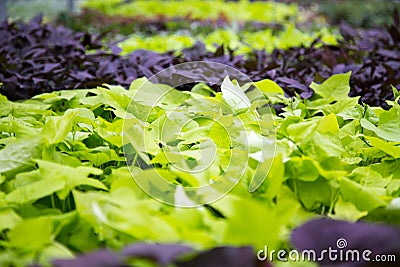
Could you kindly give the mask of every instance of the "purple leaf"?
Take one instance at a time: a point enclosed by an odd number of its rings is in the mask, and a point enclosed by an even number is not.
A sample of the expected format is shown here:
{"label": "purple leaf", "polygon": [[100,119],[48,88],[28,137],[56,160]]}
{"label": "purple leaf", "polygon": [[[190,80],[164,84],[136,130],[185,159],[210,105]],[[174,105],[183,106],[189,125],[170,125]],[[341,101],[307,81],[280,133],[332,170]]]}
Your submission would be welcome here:
{"label": "purple leaf", "polygon": [[145,258],[150,259],[162,266],[166,266],[174,262],[181,256],[193,251],[193,249],[187,246],[181,245],[175,245],[171,244],[167,245],[155,244],[136,244],[125,248],[122,252],[123,255],[132,258]]}
{"label": "purple leaf", "polygon": [[[367,250],[371,251],[371,255],[367,255],[367,257],[373,259],[375,255],[384,255],[395,254],[400,260],[400,229],[385,225],[372,225],[361,222],[353,223],[341,221],[337,221],[324,218],[310,221],[296,229],[292,232],[291,241],[295,248],[299,250],[314,250],[318,256],[323,255],[321,251],[332,249],[338,251],[343,250],[343,254],[347,251],[358,251],[361,260],[362,258],[362,253]],[[366,260],[355,261],[351,263],[345,262],[345,258],[342,258],[342,261],[334,260],[326,255],[320,262],[326,265],[339,266],[369,266]]]}
{"label": "purple leaf", "polygon": [[105,249],[97,251],[84,255],[82,255],[75,259],[62,259],[54,260],[53,263],[55,267],[119,267],[124,266],[122,257],[108,250]]}
{"label": "purple leaf", "polygon": [[218,247],[207,251],[203,252],[199,254],[192,259],[184,262],[178,262],[177,265],[179,267],[221,267],[225,266],[234,267],[253,267],[258,266],[269,266],[269,263],[257,263],[255,257],[254,250],[250,247]]}

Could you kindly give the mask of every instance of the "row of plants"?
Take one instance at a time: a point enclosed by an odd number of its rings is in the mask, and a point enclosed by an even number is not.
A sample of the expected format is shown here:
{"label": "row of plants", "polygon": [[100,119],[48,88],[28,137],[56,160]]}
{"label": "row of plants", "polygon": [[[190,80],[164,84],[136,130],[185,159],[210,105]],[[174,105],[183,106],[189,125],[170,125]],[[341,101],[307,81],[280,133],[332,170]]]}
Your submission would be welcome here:
{"label": "row of plants", "polygon": [[320,38],[323,43],[334,45],[337,43],[337,34],[332,33],[328,28],[322,28],[318,30],[305,32],[297,29],[295,25],[286,25],[284,30],[277,33],[274,29],[269,29],[253,32],[237,31],[230,29],[218,29],[207,35],[192,36],[184,31],[177,33],[164,35],[160,34],[146,37],[140,34],[133,34],[117,45],[122,49],[122,53],[126,54],[139,49],[145,49],[158,52],[181,51],[182,49],[192,47],[195,43],[199,41],[205,44],[208,51],[215,52],[221,44],[234,50],[234,54],[245,55],[252,52],[254,49],[261,50],[265,50],[270,53],[275,49],[285,49],[302,46],[309,47],[316,38]]}
{"label": "row of plants", "polygon": [[[398,170],[400,162],[400,92],[393,87],[394,101],[388,101],[389,109],[358,104],[359,97],[348,97],[350,73],[333,75],[322,84],[312,83],[311,87],[315,93],[311,98],[285,97],[283,89],[269,79],[242,86],[226,77],[218,93],[204,84],[198,84],[189,91],[180,91],[165,85],[152,83],[143,78],[133,81],[128,90],[120,86],[108,86],[89,89],[59,91],[39,95],[21,102],[10,101],[2,95],[0,99],[0,194],[1,210],[0,261],[5,266],[23,266],[36,262],[45,266],[55,258],[68,258],[103,247],[117,251],[131,242],[185,243],[197,250],[223,245],[250,246],[257,251],[267,245],[271,249],[291,249],[295,242],[298,249],[304,249],[303,243],[289,240],[293,229],[313,219],[323,216],[336,220],[377,222],[399,224],[400,177]],[[170,206],[154,199],[144,192],[169,203],[202,203],[201,193],[196,191],[186,195],[171,185],[196,188],[213,180],[236,181],[232,191],[217,201],[192,209]],[[202,172],[186,172],[179,168],[200,168],[207,159],[200,157],[212,147],[216,148],[216,159]],[[282,105],[282,112],[278,115],[265,107],[262,98],[270,105]],[[381,247],[385,253],[399,253],[398,246]],[[158,175],[172,184],[151,183]],[[212,184],[213,193],[226,190],[217,184]],[[254,95],[255,87],[262,95]],[[262,182],[254,187],[254,179]],[[273,262],[277,267],[286,263]],[[290,266],[304,263],[290,262]]]}
{"label": "row of plants", "polygon": [[326,44],[336,44],[337,33],[321,22],[317,25],[316,21],[306,23],[306,18],[301,16],[296,5],[286,5],[282,3],[264,1],[260,2],[241,1],[237,2],[215,1],[193,1],[184,5],[179,1],[112,1],[108,2],[88,1],[83,3],[84,10],[83,14],[72,18],[73,23],[68,22],[68,17],[58,21],[76,28],[75,24],[83,21],[87,24],[93,25],[93,30],[100,30],[106,23],[108,30],[128,36],[119,44],[124,54],[140,49],[144,49],[159,52],[174,51],[193,46],[198,41],[205,43],[208,50],[215,51],[219,45],[224,45],[234,50],[238,54],[245,54],[255,49],[261,50],[265,49],[269,52],[276,48],[284,49],[303,45],[308,46],[319,36]]}
{"label": "row of plants", "polygon": [[251,2],[246,0],[242,1],[197,1],[193,0],[185,1],[185,5],[180,1],[173,0],[163,1],[159,0],[153,1],[145,1],[141,0],[137,1],[110,0],[104,1],[84,0],[82,4],[82,8],[88,8],[98,10],[107,15],[116,15],[128,17],[154,17],[159,16],[173,18],[211,19],[216,20],[220,18],[230,21],[249,21],[272,22],[276,23],[288,21],[288,20],[295,21],[301,20],[298,10],[297,5],[280,3],[272,1],[259,1]]}
{"label": "row of plants", "polygon": [[135,33],[139,33],[147,36],[152,34],[165,33],[173,33],[179,31],[190,31],[190,35],[209,34],[217,29],[224,28],[234,28],[241,31],[254,32],[259,30],[272,29],[278,33],[283,27],[283,22],[276,22],[266,23],[254,21],[243,21],[245,22],[236,21],[233,23],[221,17],[217,20],[207,19],[173,18],[157,16],[153,17],[136,17],[132,16],[126,17],[119,15],[107,15],[102,12],[95,9],[86,8],[76,14],[63,12],[59,13],[54,20],[55,24],[63,25],[76,31],[104,32],[108,33],[109,38],[119,38],[116,36],[127,36]]}
{"label": "row of plants", "polygon": [[[226,23],[230,20],[237,21],[237,17],[250,22],[254,19],[247,14],[242,15],[240,9],[240,17],[234,16],[228,10],[239,10],[234,0],[227,4],[221,2],[201,4],[197,3],[193,6],[180,5],[179,9],[184,12],[177,12],[172,8],[180,3],[176,1],[169,1],[155,7],[145,1],[136,4],[131,1],[124,1],[108,1],[101,3],[94,1],[83,1],[83,6],[79,15],[73,15],[62,12],[63,22],[68,24],[73,28],[80,31],[95,26],[96,30],[101,30],[100,25],[126,34],[132,33],[132,26],[140,31],[148,26],[137,22],[146,20],[150,17],[169,21],[171,17],[184,20],[194,19],[209,20],[208,11],[192,11],[198,6],[217,5],[220,10],[211,10],[214,19]],[[254,6],[253,14],[257,15],[255,21],[270,21],[278,19],[272,23],[285,22],[285,17],[292,21],[302,21],[311,19],[315,21],[317,13],[322,17],[317,20],[324,18],[331,24],[335,25],[345,21],[356,27],[365,27],[369,28],[380,27],[391,22],[390,15],[394,7],[400,9],[400,3],[396,0],[385,0],[385,5],[375,0],[357,0],[347,1],[329,0],[316,2],[309,0],[300,1],[286,0],[255,4],[250,2],[240,7]],[[56,1],[43,0],[39,1],[30,1],[26,3],[18,1],[7,2],[8,12],[14,18],[23,19],[32,18],[37,12],[43,12],[47,17],[54,18],[56,14],[64,9],[65,3],[60,0]],[[134,7],[146,7],[146,17]],[[173,23],[165,28],[173,29],[177,26]],[[117,28],[120,23],[126,25],[125,29]],[[128,12],[123,10],[127,6],[132,9]],[[178,27],[187,27],[182,21]],[[113,23],[115,25],[105,24],[104,21]],[[256,8],[262,8],[266,10],[262,12]],[[46,6],[45,10],[42,5]]]}
{"label": "row of plants", "polygon": [[[395,12],[394,22],[389,28],[359,31],[345,25],[341,27],[342,40],[336,45],[324,45],[317,39],[308,47],[294,47],[286,50],[276,49],[270,53],[255,50],[245,55],[236,55],[229,47],[221,46],[214,52],[208,51],[205,45],[199,42],[190,48],[184,49],[178,54],[171,52],[161,54],[143,50],[138,50],[121,57],[121,49],[114,44],[107,47],[102,40],[103,36],[80,32],[74,33],[66,28],[43,23],[39,16],[28,23],[5,22],[0,25],[0,58],[2,63],[0,67],[0,80],[4,83],[0,92],[12,100],[29,98],[40,93],[58,90],[81,88],[92,88],[104,83],[121,85],[127,88],[134,78],[149,77],[170,66],[195,60],[219,62],[235,68],[246,74],[255,82],[267,78],[277,82],[284,90],[286,94],[292,96],[296,93],[305,98],[311,97],[313,91],[309,86],[313,80],[320,82],[333,74],[350,71],[354,72],[350,80],[352,96],[360,96],[363,103],[387,107],[385,100],[392,99],[391,86],[399,86],[400,82],[399,48],[400,36],[398,16]],[[218,71],[211,74],[218,76]],[[210,77],[210,81],[215,78],[222,77]]]}
{"label": "row of plants", "polygon": [[[181,5],[181,1],[109,1],[102,2],[83,2],[81,12],[77,13],[64,12],[51,16],[56,24],[61,24],[78,32],[83,31],[88,31],[96,33],[107,32],[108,41],[117,39],[122,36],[128,36],[133,34],[148,37],[154,35],[187,35],[192,39],[205,39],[217,29],[224,29],[228,31],[253,33],[262,30],[273,30],[268,35],[281,32],[285,28],[295,27],[299,31],[306,31],[310,36],[324,26],[323,32],[329,33],[327,26],[322,20],[313,18],[313,21],[297,12],[297,5],[286,5],[282,3],[270,2],[260,2],[256,3],[244,1],[238,2],[214,1],[194,1],[190,3],[194,5]],[[250,16],[232,16],[234,10],[243,10],[243,8],[250,8],[249,13],[257,12],[268,19],[255,20]],[[126,5],[131,6],[136,11],[121,15],[118,11],[114,14],[113,10],[117,8],[125,9]],[[213,5],[212,12],[218,12],[218,16],[208,16],[206,11],[197,10],[198,5],[202,7],[206,5],[208,9]],[[199,12],[204,12],[203,16],[191,16],[193,10]],[[175,14],[168,12],[175,9],[179,5],[180,12]],[[142,8],[148,9],[148,14],[144,14]],[[281,13],[280,18],[271,17]],[[15,19],[24,19],[17,16]],[[32,8],[26,4],[27,9]],[[224,15],[229,14],[230,18]]]}

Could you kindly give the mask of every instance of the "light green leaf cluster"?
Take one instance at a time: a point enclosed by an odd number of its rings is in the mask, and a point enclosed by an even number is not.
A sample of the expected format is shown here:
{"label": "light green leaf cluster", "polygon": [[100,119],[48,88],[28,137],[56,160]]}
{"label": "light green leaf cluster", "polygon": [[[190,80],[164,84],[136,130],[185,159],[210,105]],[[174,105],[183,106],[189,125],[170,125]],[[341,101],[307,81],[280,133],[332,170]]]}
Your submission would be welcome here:
{"label": "light green leaf cluster", "polygon": [[305,46],[309,46],[316,38],[321,36],[323,42],[333,45],[337,43],[338,35],[331,30],[325,27],[315,30],[310,30],[304,31],[299,29],[293,24],[288,24],[285,30],[275,34],[271,29],[253,32],[237,32],[231,29],[218,29],[211,33],[204,35],[191,36],[184,33],[173,33],[165,35],[150,36],[146,36],[138,34],[132,34],[129,38],[118,44],[122,50],[122,54],[127,54],[135,50],[141,49],[145,49],[158,52],[177,51],[193,46],[197,40],[205,43],[208,51],[215,51],[217,46],[223,45],[236,50],[235,54],[246,54],[250,52],[254,49],[263,50],[270,52],[276,49],[286,49],[292,47]]}
{"label": "light green leaf cluster", "polygon": [[[288,103],[283,114],[277,118],[278,126],[277,136],[281,138],[282,149],[287,161],[285,165],[287,169],[287,183],[297,195],[301,203],[309,210],[317,211],[338,219],[357,220],[366,215],[370,211],[386,206],[393,198],[398,196],[399,190],[395,168],[399,166],[398,142],[397,141],[400,117],[398,104],[394,104],[389,111],[357,104],[358,98],[348,98],[350,73],[333,76],[321,84],[312,83],[311,87],[316,93],[310,100],[286,99],[282,102]],[[270,97],[275,103],[283,101],[275,97]]]}
{"label": "light green leaf cluster", "polygon": [[[213,92],[204,85],[196,85],[191,92],[181,92],[164,85],[150,83],[144,78],[133,81],[129,90],[114,85],[85,90],[59,91],[40,95],[22,102],[12,102],[0,95],[0,261],[5,264],[23,266],[36,261],[45,264],[54,258],[66,258],[104,246],[117,249],[131,242],[170,242],[190,244],[198,248],[207,248],[222,244],[251,245],[260,250],[267,244],[270,249],[289,248],[288,237],[293,228],[312,218],[322,216],[353,221],[361,219],[394,223],[399,221],[397,200],[400,196],[400,132],[400,105],[393,101],[389,110],[358,104],[358,98],[348,97],[350,73],[334,75],[322,84],[311,84],[315,94],[311,99],[287,98],[277,84],[267,80],[254,83],[271,105],[279,104],[284,106],[282,114],[273,114],[274,121],[266,119],[272,114],[263,114],[257,98],[252,96],[249,84],[242,86],[226,78],[220,92]],[[229,194],[217,201],[192,209],[175,207],[158,202],[145,193],[132,177],[145,181],[154,194],[167,194],[172,187],[151,184],[157,174],[172,184],[191,187],[207,184],[222,175],[227,179],[236,180],[241,173],[242,178]],[[272,149],[269,145],[272,137],[276,138],[276,152],[272,157],[259,152],[261,147]],[[182,196],[175,192],[170,195],[172,199],[185,197],[190,201],[197,202],[195,195]],[[274,124],[274,133],[267,132],[270,123]],[[208,166],[203,172],[192,172],[203,166]],[[208,153],[217,156],[210,164]],[[261,187],[256,186],[257,181],[262,181]],[[261,122],[254,123],[259,115]]]}

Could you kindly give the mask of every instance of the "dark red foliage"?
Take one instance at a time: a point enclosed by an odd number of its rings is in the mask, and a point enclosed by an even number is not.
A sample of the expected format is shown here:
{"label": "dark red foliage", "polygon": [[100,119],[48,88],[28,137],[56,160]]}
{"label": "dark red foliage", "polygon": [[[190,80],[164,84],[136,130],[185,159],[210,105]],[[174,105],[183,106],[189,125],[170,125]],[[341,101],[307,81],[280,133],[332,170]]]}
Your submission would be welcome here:
{"label": "dark red foliage", "polygon": [[[181,63],[202,60],[222,63],[235,68],[247,75],[254,81],[268,78],[273,80],[283,87],[288,96],[296,92],[305,98],[310,97],[313,93],[309,86],[312,81],[320,82],[334,74],[352,71],[350,96],[361,96],[361,100],[367,104],[385,106],[385,100],[393,99],[391,86],[400,87],[400,30],[398,17],[395,16],[394,23],[386,29],[377,29],[358,31],[347,25],[341,25],[341,32],[344,38],[337,46],[324,45],[317,39],[310,48],[298,47],[285,50],[278,49],[269,54],[264,51],[255,51],[245,56],[235,56],[232,50],[220,47],[214,52],[208,52],[203,44],[197,43],[194,47],[182,50],[182,56],[174,56],[172,52],[161,54],[143,50],[138,50],[126,56],[120,56],[115,45],[106,48],[101,42],[102,37],[86,33],[74,33],[70,30],[61,26],[57,27],[43,23],[39,16],[27,24],[3,22],[0,27],[0,82],[4,83],[0,89],[0,93],[13,100],[29,98],[40,93],[63,89],[92,88],[104,83],[117,84],[128,87],[131,81],[142,76],[149,77],[166,68]],[[221,79],[224,72],[216,71],[209,78],[210,82]],[[178,89],[185,90],[190,87],[182,86]]]}

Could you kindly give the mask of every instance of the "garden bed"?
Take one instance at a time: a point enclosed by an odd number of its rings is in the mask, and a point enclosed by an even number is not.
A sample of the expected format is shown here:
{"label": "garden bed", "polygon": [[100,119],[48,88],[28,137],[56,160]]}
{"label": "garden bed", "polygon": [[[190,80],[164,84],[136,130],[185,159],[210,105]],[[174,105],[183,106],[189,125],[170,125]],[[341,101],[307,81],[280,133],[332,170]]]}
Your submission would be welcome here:
{"label": "garden bed", "polygon": [[[295,5],[271,2],[219,2],[210,14],[208,2],[192,1],[192,11],[184,9],[175,14],[176,1],[85,1],[87,9],[76,21],[84,20],[88,13],[116,24],[104,33],[99,25],[69,28],[45,21],[39,16],[28,22],[4,21],[0,28],[0,266],[194,266],[238,266],[368,266],[379,259],[387,266],[397,266],[400,259],[400,171],[400,50],[400,29],[398,12],[394,12],[392,24],[386,27],[367,29],[354,28],[345,23],[337,27],[305,20]],[[322,251],[334,248],[336,259]],[[190,18],[190,24],[183,25],[181,18]],[[324,29],[316,30],[315,25],[323,25]],[[116,31],[121,22],[125,29]]]}

